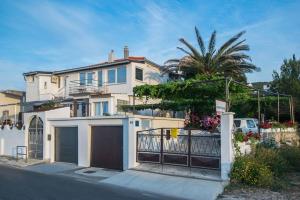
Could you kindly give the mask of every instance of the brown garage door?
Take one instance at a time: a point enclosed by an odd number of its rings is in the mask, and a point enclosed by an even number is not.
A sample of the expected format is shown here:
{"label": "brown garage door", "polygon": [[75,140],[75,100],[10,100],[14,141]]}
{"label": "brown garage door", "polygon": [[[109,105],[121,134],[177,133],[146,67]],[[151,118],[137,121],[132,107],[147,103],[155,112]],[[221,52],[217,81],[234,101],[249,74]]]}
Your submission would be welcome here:
{"label": "brown garage door", "polygon": [[93,126],[92,129],[91,153],[91,166],[104,168],[113,169],[123,170],[123,126]]}

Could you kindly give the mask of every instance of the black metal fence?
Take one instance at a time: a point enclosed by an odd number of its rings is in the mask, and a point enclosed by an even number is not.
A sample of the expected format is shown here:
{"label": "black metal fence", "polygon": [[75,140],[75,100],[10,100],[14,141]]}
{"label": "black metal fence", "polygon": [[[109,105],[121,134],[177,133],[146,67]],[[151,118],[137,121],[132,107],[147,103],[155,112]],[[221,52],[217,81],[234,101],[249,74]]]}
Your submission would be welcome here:
{"label": "black metal fence", "polygon": [[160,128],[158,129],[151,129],[137,132],[137,144],[136,148],[137,154],[137,162],[145,162],[161,164],[176,165],[190,167],[213,169],[220,169],[220,156],[221,152],[220,135],[219,133],[210,133],[203,130],[191,130],[167,128]]}

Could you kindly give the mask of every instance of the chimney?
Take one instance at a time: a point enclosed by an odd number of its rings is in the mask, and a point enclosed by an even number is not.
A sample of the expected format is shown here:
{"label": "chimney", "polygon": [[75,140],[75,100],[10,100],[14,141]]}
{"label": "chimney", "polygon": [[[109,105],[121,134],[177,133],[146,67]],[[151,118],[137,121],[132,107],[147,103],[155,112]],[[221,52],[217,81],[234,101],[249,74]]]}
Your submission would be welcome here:
{"label": "chimney", "polygon": [[124,49],[124,59],[128,59],[129,55],[129,51],[128,46],[125,46]]}
{"label": "chimney", "polygon": [[113,62],[115,60],[114,51],[115,50],[111,50],[111,51],[108,56],[108,62]]}

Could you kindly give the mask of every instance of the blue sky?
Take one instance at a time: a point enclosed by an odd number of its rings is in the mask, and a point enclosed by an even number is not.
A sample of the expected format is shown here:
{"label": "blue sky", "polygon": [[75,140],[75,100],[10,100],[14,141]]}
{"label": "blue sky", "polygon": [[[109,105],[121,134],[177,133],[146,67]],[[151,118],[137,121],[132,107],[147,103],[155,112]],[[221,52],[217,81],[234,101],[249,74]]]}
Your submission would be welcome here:
{"label": "blue sky", "polygon": [[68,0],[37,1],[26,0],[20,1],[0,0],[0,89],[25,89],[22,73],[35,70],[54,70],[94,64],[107,59],[107,55],[111,48],[115,50],[117,57],[122,57],[123,45],[128,45],[132,56],[145,56],[160,64],[170,58],[182,57],[182,53],[175,48],[181,44],[177,40],[182,37],[195,44],[194,26],[198,27],[206,42],[212,31],[217,29],[217,45],[219,45],[231,36],[242,30],[247,30],[245,37],[251,49],[249,53],[252,57],[253,63],[262,68],[261,72],[248,75],[249,81],[267,81],[272,79],[272,70],[278,70],[284,58],[291,57],[294,52],[300,58],[300,1],[240,0],[217,1],[181,0],[135,0],[120,1],[93,0],[82,1]]}

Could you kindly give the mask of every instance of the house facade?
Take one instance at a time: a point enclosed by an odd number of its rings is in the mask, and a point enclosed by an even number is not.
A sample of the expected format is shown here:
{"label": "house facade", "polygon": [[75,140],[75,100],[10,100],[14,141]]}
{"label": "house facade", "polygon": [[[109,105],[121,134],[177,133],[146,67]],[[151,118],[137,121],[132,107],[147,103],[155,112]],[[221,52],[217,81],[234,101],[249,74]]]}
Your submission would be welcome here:
{"label": "house facade", "polygon": [[18,121],[19,113],[20,112],[22,111],[22,108],[21,108],[25,98],[25,93],[21,91],[11,90],[3,90],[5,91],[0,91],[0,123],[2,123],[6,121],[9,121],[9,123],[14,123]]}
{"label": "house facade", "polygon": [[129,56],[129,52],[128,47],[124,47],[124,58],[115,60],[113,51],[109,52],[108,61],[98,64],[75,68],[51,72],[47,71],[37,71],[24,73],[26,84],[26,102],[31,102],[37,104],[51,100],[60,100],[62,104],[66,104],[70,106],[71,112],[71,116],[85,117],[86,116],[92,116],[115,115],[121,113],[118,106],[126,104],[132,104],[133,98],[133,88],[138,85],[145,84],[160,84],[168,79],[160,74],[160,66],[144,57],[139,57]]}

